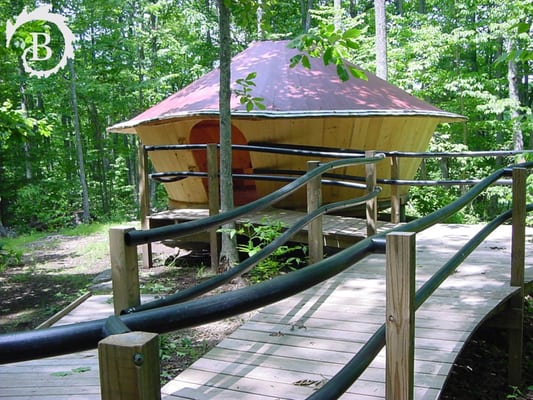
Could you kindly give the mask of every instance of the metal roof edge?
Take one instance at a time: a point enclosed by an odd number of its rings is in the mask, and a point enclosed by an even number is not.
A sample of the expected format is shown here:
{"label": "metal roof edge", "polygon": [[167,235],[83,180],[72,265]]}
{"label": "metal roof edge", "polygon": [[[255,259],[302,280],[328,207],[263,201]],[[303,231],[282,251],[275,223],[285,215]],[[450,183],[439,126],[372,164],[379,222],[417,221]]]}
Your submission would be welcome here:
{"label": "metal roof edge", "polygon": [[[280,118],[309,118],[332,117],[373,117],[377,116],[404,117],[432,117],[441,119],[445,122],[456,122],[469,120],[464,116],[444,111],[414,110],[389,110],[385,109],[381,110],[328,110],[306,111],[279,111],[257,110],[248,111],[240,110],[235,110],[231,112],[232,117],[241,119]],[[121,123],[116,124],[106,129],[108,132],[127,133],[135,133],[135,127],[148,124],[158,124],[179,118],[210,117],[218,117],[219,113],[218,110],[200,110],[192,112],[179,112],[170,114],[163,116],[141,120],[131,120]]]}

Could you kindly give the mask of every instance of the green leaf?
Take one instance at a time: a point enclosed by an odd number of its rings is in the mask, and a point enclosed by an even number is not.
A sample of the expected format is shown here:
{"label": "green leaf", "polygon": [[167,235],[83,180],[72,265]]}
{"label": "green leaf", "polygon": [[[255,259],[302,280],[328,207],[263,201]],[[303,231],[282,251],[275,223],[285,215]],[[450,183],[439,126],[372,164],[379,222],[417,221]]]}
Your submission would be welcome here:
{"label": "green leaf", "polygon": [[354,38],[359,37],[361,33],[360,29],[356,28],[351,28],[344,32],[342,36],[343,39],[350,39]]}
{"label": "green leaf", "polygon": [[529,32],[531,28],[531,24],[526,22],[523,22],[523,21],[516,24],[517,29],[517,33],[520,34],[525,33],[529,33]]}
{"label": "green leaf", "polygon": [[334,48],[332,47],[328,47],[324,53],[323,57],[323,61],[325,65],[329,65],[333,60],[333,52]]}
{"label": "green leaf", "polygon": [[356,50],[360,48],[359,43],[356,42],[352,40],[348,39],[344,41],[344,45],[347,49],[348,48]]}
{"label": "green leaf", "polygon": [[290,59],[290,67],[293,68],[301,62],[303,56],[302,54],[298,54]]}
{"label": "green leaf", "polygon": [[250,81],[256,78],[257,74],[256,72],[253,72],[249,73],[245,79],[246,81]]}
{"label": "green leaf", "polygon": [[73,373],[69,371],[58,371],[60,372],[55,372],[50,375],[52,376],[59,377],[63,377],[73,375]]}
{"label": "green leaf", "polygon": [[77,373],[82,373],[87,372],[91,370],[91,367],[80,367],[72,369],[72,372]]}
{"label": "green leaf", "polygon": [[311,64],[309,59],[310,58],[305,55],[303,55],[301,61],[303,66],[308,69],[311,69]]}
{"label": "green leaf", "polygon": [[348,66],[348,68],[352,76],[358,79],[367,80],[368,80],[368,78],[365,73],[361,70],[357,68],[352,66]]}
{"label": "green leaf", "polygon": [[266,107],[262,102],[258,101],[256,101],[255,104],[256,107],[261,110],[265,110],[266,108]]}
{"label": "green leaf", "polygon": [[349,80],[349,76],[346,70],[342,64],[337,64],[337,74],[342,81],[347,81]]}

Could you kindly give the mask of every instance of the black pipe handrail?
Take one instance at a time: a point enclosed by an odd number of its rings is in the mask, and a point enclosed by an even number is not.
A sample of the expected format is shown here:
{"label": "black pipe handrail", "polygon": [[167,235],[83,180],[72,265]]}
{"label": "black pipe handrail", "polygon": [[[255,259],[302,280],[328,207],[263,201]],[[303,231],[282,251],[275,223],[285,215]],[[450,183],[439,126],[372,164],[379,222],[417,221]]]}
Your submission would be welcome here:
{"label": "black pipe handrail", "polygon": [[[339,273],[375,250],[383,247],[378,240],[385,237],[383,233],[376,236],[368,238],[328,258],[307,267],[256,285],[230,292],[173,305],[122,316],[123,322],[132,330],[145,330],[161,333],[190,327],[247,312],[298,293]],[[27,332],[17,332],[0,335],[0,363],[6,363],[70,353],[94,348],[104,336],[105,319]],[[492,174],[461,197],[442,209],[434,212],[427,216],[394,229],[393,231],[410,231],[419,232],[445,219],[466,205],[506,171],[501,170]]]}
{"label": "black pipe handrail", "polygon": [[[80,351],[95,347],[99,340],[103,339],[107,331],[105,319],[83,323],[28,332],[17,332],[0,335],[0,363],[14,362]],[[133,241],[140,240],[134,244],[148,243],[142,240],[161,240],[165,238],[202,231],[210,227],[216,226],[250,212],[264,208],[302,186],[326,170],[353,164],[376,162],[384,158],[379,154],[374,157],[363,159],[337,160],[318,166],[310,171],[308,175],[300,178],[283,188],[261,199],[228,212],[229,217],[221,214],[198,221],[193,221],[175,226],[180,229],[162,230],[157,228],[150,230],[151,235],[145,236],[147,231],[137,231],[139,235],[135,236],[135,231],[128,233],[133,236]],[[272,281],[256,285],[248,292],[241,292],[237,298],[223,299],[216,299],[205,306],[205,322],[216,321],[231,309],[222,303],[239,303],[233,315],[266,305],[306,289],[320,282],[322,278],[319,273],[307,279],[301,278],[291,278],[287,281],[283,281],[276,290],[271,289]],[[174,306],[168,306],[124,316],[123,320],[131,330],[149,330],[159,333],[167,332],[196,325],[203,314],[197,311],[191,312],[191,301]],[[337,269],[330,267],[324,269],[324,279],[331,277]],[[351,206],[351,201],[335,203],[329,206],[338,208]],[[378,194],[379,189],[366,196],[365,200]],[[349,262],[339,263],[339,267],[348,268]],[[328,204],[320,208],[320,212],[327,212]],[[372,248],[372,242],[367,242],[366,252]],[[356,252],[352,262],[363,256]],[[175,308],[183,305],[183,310]],[[161,312],[166,315],[159,318]],[[313,268],[316,264],[305,269]]]}
{"label": "black pipe handrail", "polygon": [[362,197],[326,204],[307,214],[288,228],[275,239],[259,251],[234,267],[215,276],[197,285],[180,291],[175,294],[123,310],[120,314],[128,314],[183,302],[199,296],[217,288],[235,278],[244,274],[252,269],[253,267],[273,253],[277,248],[285,244],[288,240],[312,221],[323,214],[363,204],[368,201],[378,196],[382,189],[378,187],[375,190]]}
{"label": "black pipe handrail", "polygon": [[[307,398],[309,400],[330,400],[339,398],[361,375],[385,345],[386,324],[382,324],[371,337],[362,347],[356,355],[332,378],[312,395]],[[416,291],[414,306],[415,312],[456,269],[483,241],[492,232],[512,216],[511,210],[508,210],[494,219],[484,227],[472,238],[447,262],[427,281]],[[533,211],[533,204],[529,204],[526,209],[529,212]]]}
{"label": "black pipe handrail", "polygon": [[[376,249],[381,249],[385,232],[358,243],[329,258],[308,267],[254,286],[219,295],[183,303],[176,306],[169,306],[125,316],[121,318],[125,325],[124,329],[147,330],[162,333],[161,329],[175,326],[174,330],[209,322],[255,309],[257,304],[265,305],[299,292],[340,272]],[[35,345],[50,352],[62,347],[62,352],[48,355],[64,354],[91,348],[95,346],[95,338],[104,336],[109,329],[109,321],[101,320],[35,331],[0,335],[0,363],[18,361],[34,358]],[[355,374],[360,375],[383,346],[385,338],[385,328],[383,324],[351,361],[334,377],[308,399],[330,399],[337,398],[353,383]],[[419,307],[449,275],[491,232],[508,219],[511,214],[508,211],[489,223],[473,238],[427,282],[417,291],[415,299],[415,308]],[[470,202],[489,186],[507,173],[510,169],[506,168],[495,172],[470,189],[466,194],[442,209],[422,218],[392,230],[419,232],[447,218]],[[64,332],[60,340],[49,332]],[[533,167],[533,163],[526,163],[521,165],[529,168]],[[528,212],[533,211],[533,204],[526,207]],[[88,347],[80,349],[79,342]],[[14,344],[24,345],[14,349]],[[31,358],[21,358],[25,355]],[[199,316],[205,317],[200,321]]]}
{"label": "black pipe handrail", "polygon": [[[206,172],[182,171],[168,171],[166,172],[157,172],[149,175],[151,179],[164,183],[175,182],[190,177],[208,178],[209,174]],[[232,179],[251,180],[260,180],[284,182],[291,182],[303,175],[307,172],[294,170],[293,174],[298,176],[283,176],[259,174],[242,174],[236,173],[232,174]],[[321,184],[339,186],[360,189],[366,189],[366,185],[350,182],[349,181],[350,180],[361,182],[363,180],[347,175],[323,174],[324,177],[338,178],[346,177],[348,181],[321,179]]]}
{"label": "black pipe handrail", "polygon": [[259,199],[244,205],[235,208],[225,213],[221,213],[198,221],[192,221],[186,222],[176,225],[155,228],[148,230],[134,230],[125,234],[125,240],[128,245],[136,245],[149,243],[155,241],[159,241],[179,236],[184,236],[203,231],[212,228],[217,227],[250,213],[262,210],[272,205],[293,193],[311,180],[319,176],[324,172],[328,170],[356,164],[365,164],[378,162],[384,158],[384,154],[377,154],[373,157],[336,160],[321,164],[304,175],[298,178],[279,189]]}
{"label": "black pipe handrail", "polygon": [[[251,142],[246,145],[233,144],[232,149],[238,151],[251,151],[293,155],[330,157],[335,158],[345,158],[364,157],[365,150],[301,145],[289,144],[281,144],[258,142]],[[411,158],[432,158],[483,157],[502,157],[533,153],[533,150],[504,150],[482,151],[444,152],[413,152],[391,151],[376,150],[376,152],[383,153],[388,157]],[[207,144],[176,144],[174,145],[145,145],[144,150],[149,151],[202,150],[207,149]]]}

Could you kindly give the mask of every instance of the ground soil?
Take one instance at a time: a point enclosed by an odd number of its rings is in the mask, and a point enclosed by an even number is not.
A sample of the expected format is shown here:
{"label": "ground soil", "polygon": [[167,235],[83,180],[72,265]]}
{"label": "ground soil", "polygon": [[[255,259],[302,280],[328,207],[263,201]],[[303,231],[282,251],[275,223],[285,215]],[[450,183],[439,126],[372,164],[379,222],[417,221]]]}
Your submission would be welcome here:
{"label": "ground soil", "polygon": [[[109,258],[106,253],[89,260],[87,254],[79,251],[85,247],[107,242],[107,235],[95,235],[84,237],[50,235],[44,239],[27,245],[20,264],[11,266],[0,273],[0,333],[21,330],[33,329],[87,290],[102,293],[109,292]],[[466,400],[533,399],[533,392],[527,389],[527,385],[533,385],[533,310],[531,305],[524,323],[525,360],[524,365],[524,385],[514,392],[506,383],[506,343],[505,332],[482,328],[472,337],[456,362],[444,391],[441,396],[442,400]],[[163,382],[176,375],[202,354],[238,327],[245,319],[238,317],[163,336],[161,350]],[[193,285],[205,278],[205,270],[197,266],[202,260],[187,253],[161,245],[154,245],[154,268],[141,270],[142,287],[145,292],[165,293]],[[233,290],[247,283],[243,280],[236,280],[220,290]]]}

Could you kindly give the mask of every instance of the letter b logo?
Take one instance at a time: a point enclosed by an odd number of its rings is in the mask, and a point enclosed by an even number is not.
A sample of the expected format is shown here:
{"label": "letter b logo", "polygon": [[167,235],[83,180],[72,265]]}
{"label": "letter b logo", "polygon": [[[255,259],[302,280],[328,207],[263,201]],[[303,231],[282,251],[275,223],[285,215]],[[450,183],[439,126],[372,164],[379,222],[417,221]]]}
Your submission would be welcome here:
{"label": "letter b logo", "polygon": [[[29,51],[33,52],[30,60],[35,61],[45,61],[51,58],[53,53],[52,49],[48,45],[51,39],[49,34],[41,32],[31,32],[32,40],[32,46],[27,48],[24,52],[22,57],[26,58]],[[39,49],[44,49],[44,56],[40,56]],[[43,40],[38,39],[42,36]]]}
{"label": "letter b logo", "polygon": [[74,38],[73,34],[66,24],[65,17],[57,14],[50,13],[51,5],[43,5],[31,12],[23,10],[14,23],[8,20],[6,24],[6,46],[9,47],[11,39],[18,28],[29,21],[42,20],[55,24],[63,36],[64,42],[64,47],[61,58],[56,66],[48,70],[36,70],[27,61],[40,62],[49,60],[53,55],[53,50],[49,45],[51,41],[50,34],[43,32],[30,32],[32,39],[31,46],[24,50],[22,56],[22,62],[25,71],[32,75],[40,78],[49,76],[67,65],[67,59],[74,59],[74,50],[73,46]]}

